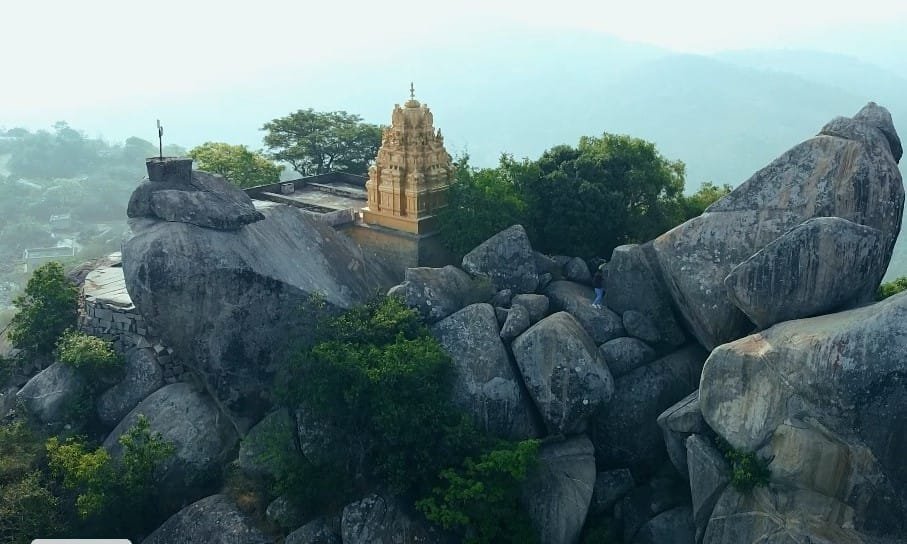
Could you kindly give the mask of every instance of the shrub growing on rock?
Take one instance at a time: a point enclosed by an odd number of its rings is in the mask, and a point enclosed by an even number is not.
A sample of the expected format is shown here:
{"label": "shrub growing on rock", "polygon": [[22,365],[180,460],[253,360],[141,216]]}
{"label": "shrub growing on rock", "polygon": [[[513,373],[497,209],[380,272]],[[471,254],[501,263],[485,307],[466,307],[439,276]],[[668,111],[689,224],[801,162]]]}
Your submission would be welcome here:
{"label": "shrub growing on rock", "polygon": [[122,359],[114,350],[111,342],[103,339],[75,331],[66,331],[57,344],[57,356],[59,361],[91,374],[99,374],[117,369],[123,363]]}
{"label": "shrub growing on rock", "polygon": [[768,466],[770,461],[761,458],[754,452],[747,452],[733,448],[729,443],[719,436],[716,436],[715,441],[717,447],[724,456],[731,468],[731,485],[739,492],[746,493],[756,487],[768,485],[771,474]]}
{"label": "shrub growing on rock", "polygon": [[52,437],[46,441],[49,468],[54,475],[60,479],[63,487],[73,493],[75,510],[87,535],[101,528],[107,534],[131,534],[152,528],[160,520],[156,514],[153,478],[155,469],[174,452],[174,446],[162,438],[159,433],[151,433],[147,418],[140,416],[137,421],[118,441],[124,447],[122,459],[113,459],[102,446],[91,450],[85,442],[72,437],[62,441],[57,437]]}

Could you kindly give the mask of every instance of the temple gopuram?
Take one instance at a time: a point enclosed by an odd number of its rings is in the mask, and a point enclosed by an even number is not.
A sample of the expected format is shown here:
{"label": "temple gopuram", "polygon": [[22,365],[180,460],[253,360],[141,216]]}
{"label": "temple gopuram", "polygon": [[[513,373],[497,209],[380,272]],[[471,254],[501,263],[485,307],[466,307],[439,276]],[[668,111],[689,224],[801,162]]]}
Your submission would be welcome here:
{"label": "temple gopuram", "polygon": [[444,142],[440,130],[435,131],[432,113],[426,104],[422,104],[414,98],[414,91],[411,84],[410,98],[402,107],[396,103],[392,115],[392,124],[384,129],[381,146],[374,165],[370,167],[366,189],[368,197],[368,206],[362,209],[362,219],[365,223],[416,234],[425,234],[437,229],[435,214],[447,204],[447,194],[453,175],[453,167],[451,157],[444,148]]}

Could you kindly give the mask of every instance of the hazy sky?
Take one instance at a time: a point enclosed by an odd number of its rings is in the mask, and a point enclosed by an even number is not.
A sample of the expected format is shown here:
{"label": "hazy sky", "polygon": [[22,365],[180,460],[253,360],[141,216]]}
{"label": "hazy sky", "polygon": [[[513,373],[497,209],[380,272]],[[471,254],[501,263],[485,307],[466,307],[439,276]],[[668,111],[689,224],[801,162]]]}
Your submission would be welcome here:
{"label": "hazy sky", "polygon": [[318,63],[365,57],[376,63],[386,62],[406,47],[457,46],[495,25],[525,25],[557,32],[586,28],[679,51],[704,52],[753,47],[819,46],[829,32],[841,27],[840,39],[828,40],[827,49],[846,53],[847,29],[859,25],[904,23],[907,29],[907,3],[902,0],[861,0],[858,4],[821,0],[761,0],[753,2],[730,2],[726,0],[646,1],[561,0],[498,2],[491,0],[459,0],[455,2],[315,0],[258,0],[243,3],[218,0],[156,0],[141,3],[121,0],[2,0],[0,83],[0,126],[49,124],[58,119],[71,119],[74,112],[89,110],[101,114],[173,97],[208,93],[227,84],[233,88],[283,72],[317,70]]}

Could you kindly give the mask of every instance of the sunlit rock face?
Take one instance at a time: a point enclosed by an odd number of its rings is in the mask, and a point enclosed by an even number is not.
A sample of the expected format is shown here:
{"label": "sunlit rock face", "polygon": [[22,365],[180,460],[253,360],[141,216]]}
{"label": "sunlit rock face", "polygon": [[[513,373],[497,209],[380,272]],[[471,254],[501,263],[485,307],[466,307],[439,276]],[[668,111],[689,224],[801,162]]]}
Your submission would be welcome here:
{"label": "sunlit rock face", "polygon": [[[269,403],[263,396],[271,387],[273,367],[291,341],[307,338],[312,333],[314,321],[320,313],[349,308],[393,284],[378,267],[369,266],[358,247],[352,241],[294,208],[278,206],[254,214],[261,219],[249,222],[248,208],[228,190],[226,196],[204,196],[208,199],[237,201],[233,218],[221,218],[226,227],[181,220],[186,217],[200,218],[205,214],[184,211],[194,200],[171,199],[175,207],[152,207],[153,215],[142,215],[131,220],[132,236],[123,246],[123,270],[130,298],[151,327],[205,379],[207,387],[230,412],[242,419],[257,420]],[[184,184],[172,183],[172,190],[187,198],[201,192]],[[209,178],[208,174],[191,173],[193,181]],[[218,191],[222,183],[208,185],[211,191]],[[145,182],[153,187],[164,182]]]}
{"label": "sunlit rock face", "polygon": [[[762,332],[722,346],[713,351],[704,365],[700,389],[700,408],[707,424],[736,448],[758,452],[761,457],[771,460],[772,495],[743,498],[730,495],[720,500],[712,519],[725,518],[730,513],[780,508],[773,526],[817,515],[822,525],[842,531],[849,528],[882,536],[904,535],[907,510],[907,368],[907,292],[870,306],[839,313],[781,323]],[[716,535],[734,534],[726,519],[709,530]],[[726,542],[717,537],[710,542]]]}
{"label": "sunlit rock face", "polygon": [[901,154],[900,143],[887,110],[871,103],[852,118],[837,118],[824,127],[817,136],[794,147],[755,174],[734,191],[708,208],[705,213],[658,237],[653,244],[654,254],[666,285],[687,326],[703,346],[709,349],[752,332],[753,324],[728,296],[724,280],[735,267],[791,229],[813,217],[838,217],[879,230],[883,257],[868,276],[882,278],[900,228],[904,199],[903,183],[897,164]]}

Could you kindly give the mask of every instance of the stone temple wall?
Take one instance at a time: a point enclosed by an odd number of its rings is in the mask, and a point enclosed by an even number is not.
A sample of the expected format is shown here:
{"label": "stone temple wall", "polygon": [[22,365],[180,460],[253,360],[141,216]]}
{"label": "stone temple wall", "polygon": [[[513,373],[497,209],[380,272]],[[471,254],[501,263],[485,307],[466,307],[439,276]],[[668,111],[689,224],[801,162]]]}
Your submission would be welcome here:
{"label": "stone temple wall", "polygon": [[82,290],[82,301],[80,306],[79,327],[82,332],[111,341],[115,350],[124,355],[132,349],[149,349],[153,351],[155,359],[163,371],[164,379],[167,384],[183,381],[190,381],[193,372],[180,362],[174,355],[173,349],[165,345],[137,311],[126,291],[121,266],[115,265],[92,270],[86,277]]}

